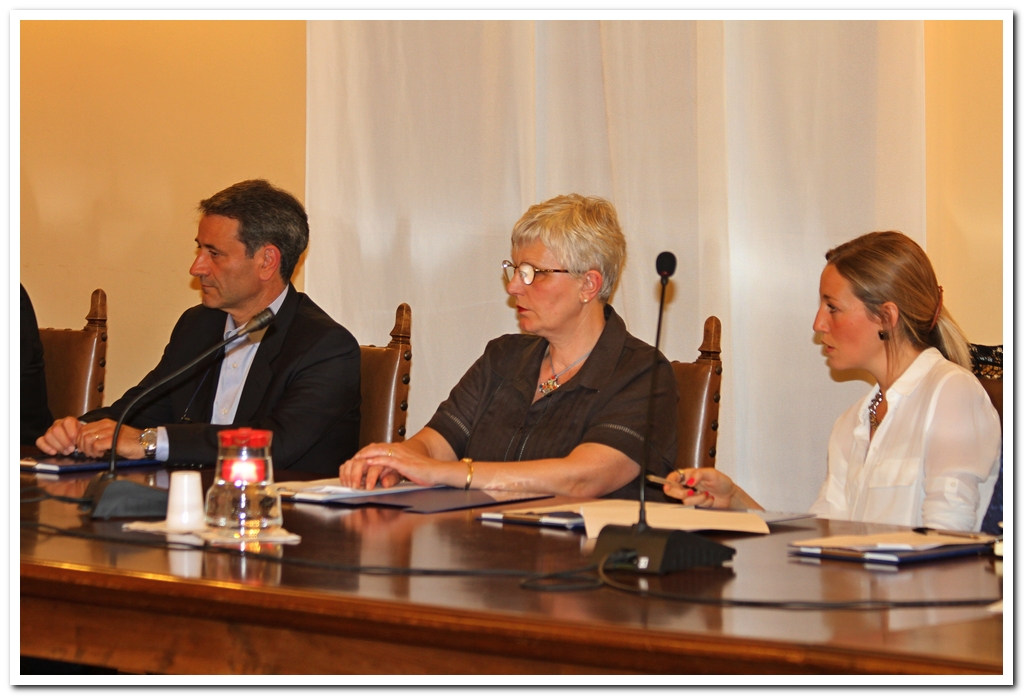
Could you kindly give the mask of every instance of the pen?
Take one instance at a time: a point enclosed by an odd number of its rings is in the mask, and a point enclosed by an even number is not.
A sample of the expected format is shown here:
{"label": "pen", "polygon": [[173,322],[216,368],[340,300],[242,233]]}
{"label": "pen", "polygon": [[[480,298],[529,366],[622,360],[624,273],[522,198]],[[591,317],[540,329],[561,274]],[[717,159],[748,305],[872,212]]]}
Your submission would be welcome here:
{"label": "pen", "polygon": [[[649,481],[660,484],[667,484],[671,483],[668,479],[658,476],[652,474],[648,474],[646,478]],[[674,485],[679,485],[685,488],[694,491],[698,490],[695,487],[687,485],[679,481]]]}

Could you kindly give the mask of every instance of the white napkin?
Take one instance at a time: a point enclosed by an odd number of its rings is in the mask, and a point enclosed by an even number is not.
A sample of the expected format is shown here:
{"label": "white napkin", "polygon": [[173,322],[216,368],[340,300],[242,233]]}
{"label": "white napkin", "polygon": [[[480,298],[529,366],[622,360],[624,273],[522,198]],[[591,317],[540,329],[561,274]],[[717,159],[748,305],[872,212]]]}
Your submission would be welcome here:
{"label": "white napkin", "polygon": [[135,521],[123,524],[122,530],[162,534],[166,535],[170,541],[201,546],[204,542],[215,545],[233,545],[248,542],[296,544],[301,541],[301,536],[289,532],[283,528],[279,528],[268,531],[261,531],[258,535],[241,539],[222,535],[220,531],[213,528],[208,527],[188,533],[168,530],[165,520],[154,522]]}
{"label": "white napkin", "polygon": [[196,546],[201,546],[205,543],[197,534],[197,532],[185,532],[168,530],[166,524],[166,519],[154,522],[137,521],[125,523],[121,526],[123,531],[135,531],[148,533],[163,534],[167,536],[168,541],[193,545]]}
{"label": "white napkin", "polygon": [[212,528],[208,528],[203,531],[197,532],[198,536],[207,543],[213,545],[235,545],[252,542],[288,544],[297,544],[301,541],[301,537],[282,528],[273,529],[268,531],[264,530],[253,536],[247,536],[243,538],[238,538],[223,535],[220,531]]}

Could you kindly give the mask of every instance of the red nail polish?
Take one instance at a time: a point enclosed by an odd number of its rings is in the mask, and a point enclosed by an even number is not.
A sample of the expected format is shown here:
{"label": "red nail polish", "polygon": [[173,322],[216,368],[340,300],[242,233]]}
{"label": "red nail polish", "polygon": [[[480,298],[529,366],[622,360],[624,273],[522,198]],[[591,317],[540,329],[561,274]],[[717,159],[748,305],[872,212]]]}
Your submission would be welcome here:
{"label": "red nail polish", "polygon": [[686,485],[691,486],[692,486],[695,484],[695,480],[692,476],[687,482]]}
{"label": "red nail polish", "polygon": [[687,492],[687,496],[692,496],[694,495],[694,491],[692,490],[688,490]]}

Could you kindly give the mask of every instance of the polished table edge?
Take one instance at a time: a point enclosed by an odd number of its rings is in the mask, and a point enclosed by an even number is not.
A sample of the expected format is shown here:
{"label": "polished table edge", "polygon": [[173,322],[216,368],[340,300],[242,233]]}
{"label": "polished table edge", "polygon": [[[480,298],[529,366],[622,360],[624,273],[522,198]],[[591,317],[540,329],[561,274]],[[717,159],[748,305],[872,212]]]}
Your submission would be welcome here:
{"label": "polished table edge", "polygon": [[[690,673],[720,666],[730,673],[760,673],[772,671],[870,673],[875,674],[1001,674],[1001,657],[989,664],[936,656],[877,649],[789,643],[758,639],[607,625],[605,630],[595,630],[594,624],[544,617],[451,608],[353,596],[339,592],[310,591],[205,580],[196,581],[165,575],[106,569],[68,563],[22,559],[21,564],[21,596],[44,600],[139,610],[157,614],[185,615],[237,625],[251,624],[258,615],[260,624],[337,636],[578,665],[629,672]],[[1001,616],[981,620],[999,622],[1001,631]]]}

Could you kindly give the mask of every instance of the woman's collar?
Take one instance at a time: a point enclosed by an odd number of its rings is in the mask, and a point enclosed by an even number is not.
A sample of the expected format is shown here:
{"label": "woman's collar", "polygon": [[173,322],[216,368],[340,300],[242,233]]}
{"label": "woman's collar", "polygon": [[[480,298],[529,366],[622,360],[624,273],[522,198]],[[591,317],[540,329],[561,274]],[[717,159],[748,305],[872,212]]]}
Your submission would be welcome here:
{"label": "woman's collar", "polygon": [[931,346],[920,353],[894,382],[888,390],[906,396],[913,392],[927,374],[936,364],[945,359],[939,350]]}

